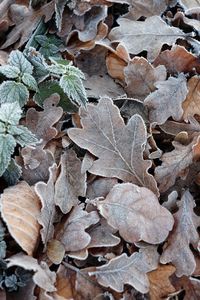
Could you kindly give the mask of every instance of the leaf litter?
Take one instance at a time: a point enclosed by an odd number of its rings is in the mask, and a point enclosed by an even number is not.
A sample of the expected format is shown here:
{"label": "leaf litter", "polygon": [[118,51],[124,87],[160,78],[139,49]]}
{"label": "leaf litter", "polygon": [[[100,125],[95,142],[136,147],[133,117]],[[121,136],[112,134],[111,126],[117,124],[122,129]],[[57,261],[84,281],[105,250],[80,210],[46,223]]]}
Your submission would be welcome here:
{"label": "leaf litter", "polygon": [[7,1],[1,0],[0,5],[0,205],[0,299],[98,300],[102,299],[118,300],[161,299],[195,300],[200,298],[200,261],[199,257],[200,197],[200,108],[200,2],[181,0],[111,0],[78,1],[32,0]]}

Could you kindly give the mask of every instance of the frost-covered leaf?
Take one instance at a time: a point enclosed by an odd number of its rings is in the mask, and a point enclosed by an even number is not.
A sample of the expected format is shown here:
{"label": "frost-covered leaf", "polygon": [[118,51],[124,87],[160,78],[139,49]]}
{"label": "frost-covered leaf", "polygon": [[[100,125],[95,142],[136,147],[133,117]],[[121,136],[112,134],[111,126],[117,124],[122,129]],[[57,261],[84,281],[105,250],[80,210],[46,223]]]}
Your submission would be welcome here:
{"label": "frost-covered leaf", "polygon": [[16,144],[16,142],[13,136],[9,134],[0,134],[0,175],[1,177],[7,168],[11,159],[11,155],[13,154]]}
{"label": "frost-covered leaf", "polygon": [[11,81],[4,81],[0,86],[0,103],[11,102],[9,103],[16,102],[17,102],[22,106],[27,102],[29,95],[28,89],[27,89],[25,85],[19,82]]}
{"label": "frost-covered leaf", "polygon": [[158,199],[153,192],[146,188],[137,186],[131,183],[125,183],[123,184],[118,184],[114,186],[106,197],[104,201],[97,201],[97,206],[101,214],[107,221],[109,225],[118,230],[120,235],[127,241],[132,243],[137,242],[142,240],[152,244],[157,244],[164,241],[172,228],[174,222],[171,213],[165,208],[160,205]]}
{"label": "frost-covered leaf", "polygon": [[200,76],[194,76],[190,78],[188,82],[188,90],[189,90],[186,98],[184,102],[183,103],[183,119],[188,122],[189,118],[190,117],[196,115],[200,115],[200,110],[199,106],[200,98]]}
{"label": "frost-covered leaf", "polygon": [[62,17],[65,5],[67,5],[65,4],[69,2],[66,0],[56,0],[55,3],[56,20],[56,25],[59,31],[61,31],[62,23]]}
{"label": "frost-covered leaf", "polygon": [[37,218],[40,212],[40,202],[37,196],[32,188],[24,181],[23,181],[12,187],[6,188],[1,196],[1,212],[3,219],[6,224],[11,235],[21,247],[28,255],[33,255],[33,252],[38,243],[39,239],[40,231],[40,226],[37,220]]}
{"label": "frost-covered leaf", "polygon": [[11,134],[12,134],[18,144],[20,144],[22,147],[30,145],[34,145],[39,142],[39,141],[35,135],[30,131],[29,132],[28,128],[21,125],[17,125],[19,126],[13,126],[7,131]]}
{"label": "frost-covered leaf", "polygon": [[34,77],[31,75],[27,73],[24,73],[22,77],[22,80],[25,85],[29,87],[28,88],[34,91],[37,91],[38,87],[37,88],[37,83]]}
{"label": "frost-covered leaf", "polygon": [[5,103],[1,104],[0,111],[0,120],[5,123],[8,123],[12,125],[18,125],[19,119],[20,121],[22,111],[17,101],[12,103]]}
{"label": "frost-covered leaf", "polygon": [[21,51],[17,50],[12,50],[9,56],[9,61],[8,59],[9,64],[16,67],[20,69],[21,74],[27,73],[32,75],[33,67],[30,62],[29,62]]}
{"label": "frost-covered leaf", "polygon": [[133,21],[127,18],[122,17],[117,20],[119,26],[112,29],[109,35],[109,38],[112,42],[117,41],[123,42],[127,48],[129,52],[133,54],[137,54],[145,50],[148,52],[147,58],[152,62],[158,55],[164,43],[165,44],[171,45],[179,38],[184,38],[185,34],[178,28],[169,26],[158,16],[153,16],[148,18],[144,21]]}
{"label": "frost-covered leaf", "polygon": [[20,73],[20,69],[18,67],[7,65],[3,65],[5,66],[0,66],[0,73],[1,73],[7,77],[8,78],[13,79],[18,77]]}
{"label": "frost-covered leaf", "polygon": [[176,274],[179,278],[184,275],[189,276],[194,272],[196,265],[194,255],[191,250],[190,245],[191,243],[195,248],[199,240],[199,235],[197,229],[200,225],[199,215],[198,217],[193,211],[195,204],[193,197],[187,189],[183,195],[180,202],[178,202],[179,210],[173,215],[175,220],[174,228],[170,234],[167,241],[167,245],[162,254],[160,261],[164,264],[171,262],[176,268]]}
{"label": "frost-covered leaf", "polygon": [[10,186],[15,185],[18,181],[22,173],[22,169],[21,168],[16,162],[13,158],[12,158],[8,166],[3,175],[3,176],[5,180],[9,185]]}
{"label": "frost-covered leaf", "polygon": [[181,119],[183,113],[182,104],[186,97],[188,92],[187,85],[186,77],[181,73],[177,78],[173,77],[169,77],[169,79],[165,81],[159,81],[155,83],[157,90],[152,93],[145,99],[144,103],[148,107],[149,111],[149,118],[152,123],[155,122],[158,124],[163,124],[170,117],[177,121]]}
{"label": "frost-covered leaf", "polygon": [[69,138],[84,149],[86,149],[99,158],[93,164],[89,171],[90,172],[97,175],[107,177],[116,177],[126,182],[127,181],[146,187],[153,191],[157,194],[157,188],[156,183],[152,175],[147,172],[151,165],[151,161],[143,159],[143,153],[145,145],[147,141],[147,134],[145,125],[143,119],[137,114],[131,117],[127,125],[125,125],[118,108],[113,103],[111,99],[107,98],[101,98],[98,105],[88,104],[86,110],[83,108],[80,109],[81,122],[83,127],[82,129],[74,128],[68,130]]}
{"label": "frost-covered leaf", "polygon": [[123,292],[125,283],[130,285],[142,293],[147,293],[149,290],[149,281],[147,276],[147,272],[149,272],[157,268],[158,262],[158,253],[156,252],[156,248],[151,247],[147,248],[134,253],[129,257],[124,253],[117,257],[112,259],[106,264],[95,269],[97,270],[93,272],[89,272],[89,275],[95,275],[98,282],[102,285],[106,287],[110,287],[118,292]]}

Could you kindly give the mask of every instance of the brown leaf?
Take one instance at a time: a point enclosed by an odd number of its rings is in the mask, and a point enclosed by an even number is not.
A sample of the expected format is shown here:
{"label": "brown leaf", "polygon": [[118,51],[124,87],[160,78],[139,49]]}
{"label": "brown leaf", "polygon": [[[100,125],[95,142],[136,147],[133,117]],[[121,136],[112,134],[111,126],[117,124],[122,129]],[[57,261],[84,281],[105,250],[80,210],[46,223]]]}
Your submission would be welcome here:
{"label": "brown leaf", "polygon": [[174,215],[175,222],[173,230],[170,234],[167,241],[167,245],[162,254],[160,261],[164,264],[171,262],[176,268],[176,274],[179,278],[183,275],[190,276],[194,272],[196,265],[195,259],[193,254],[190,248],[191,243],[194,247],[198,243],[199,237],[198,233],[196,229],[200,225],[200,221],[198,216],[194,212],[195,203],[193,198],[189,191],[185,191],[182,197],[180,202],[178,203],[179,209]]}
{"label": "brown leaf", "polygon": [[169,279],[170,276],[174,273],[176,269],[174,266],[170,265],[159,265],[157,269],[148,273],[148,276],[150,284],[150,288],[149,292],[150,298],[152,300],[157,300],[162,299],[166,297],[170,294],[175,292],[176,291],[174,287],[171,283]]}
{"label": "brown leaf", "polygon": [[144,103],[150,110],[149,114],[149,118],[152,123],[155,122],[158,124],[163,124],[169,117],[173,117],[173,119],[177,121],[181,119],[183,113],[182,104],[186,97],[188,91],[187,88],[187,82],[185,76],[181,73],[177,78],[173,77],[169,77],[169,79],[165,81],[159,81],[155,83],[157,90],[152,93],[145,99]]}
{"label": "brown leaf", "polygon": [[26,125],[31,132],[35,134],[38,139],[42,139],[42,142],[41,147],[43,147],[52,139],[56,136],[57,132],[56,128],[53,127],[54,124],[57,123],[62,116],[64,110],[60,107],[56,107],[59,102],[60,98],[61,97],[57,94],[53,94],[53,95],[45,100],[44,103],[43,108],[44,106],[44,111],[40,112],[36,111],[34,108],[30,108],[27,112],[26,119]]}
{"label": "brown leaf", "polygon": [[42,261],[41,260],[40,265],[37,260],[32,257],[25,255],[21,253],[19,253],[13,256],[12,256],[7,259],[8,263],[7,265],[8,267],[17,266],[24,268],[26,270],[32,270],[36,273],[33,275],[33,279],[34,283],[46,291],[52,292],[56,290],[54,284],[56,280],[56,276],[55,272],[50,271],[48,266],[46,262]]}
{"label": "brown leaf", "polygon": [[142,240],[152,244],[156,244],[165,240],[174,223],[173,218],[170,212],[159,204],[158,200],[154,193],[147,188],[139,187],[131,183],[116,184],[107,196],[104,201],[97,202],[97,206],[101,214],[113,228],[118,229],[121,236],[127,241],[132,243],[137,242]]}
{"label": "brown leaf", "polygon": [[64,223],[59,225],[55,238],[61,242],[64,246],[65,247],[65,251],[78,251],[85,248],[90,242],[91,241],[91,237],[90,236],[85,230],[92,225],[97,223],[99,221],[99,217],[96,211],[93,211],[89,213],[84,210],[83,209],[83,205],[79,205],[79,206],[74,207],[70,214],[70,215]]}
{"label": "brown leaf", "polygon": [[122,17],[117,20],[119,26],[112,29],[109,35],[109,39],[113,42],[119,41],[124,43],[130,53],[137,54],[145,50],[148,52],[148,60],[153,61],[158,55],[164,43],[165,44],[171,45],[179,38],[184,38],[185,34],[179,29],[168,25],[158,16],[153,16],[148,18],[144,21],[133,21],[129,19]]}
{"label": "brown leaf", "polygon": [[96,271],[92,272],[89,272],[89,275],[95,275],[98,282],[102,285],[106,287],[110,287],[118,292],[123,292],[124,284],[128,284],[134,287],[134,288],[142,293],[147,293],[149,289],[149,282],[146,273],[155,269],[156,269],[158,262],[158,254],[155,248],[148,247],[150,248],[143,249],[138,252],[133,253],[129,258],[125,253],[113,259],[112,259],[106,264],[100,267],[96,267]]}
{"label": "brown leaf", "polygon": [[40,212],[40,202],[37,196],[32,188],[24,181],[23,181],[12,187],[6,188],[1,196],[1,212],[3,219],[6,224],[11,235],[21,247],[28,255],[32,255],[35,249],[38,244],[39,240],[40,225],[38,223],[37,219]]}
{"label": "brown leaf", "polygon": [[60,162],[61,167],[61,171],[56,181],[55,186],[55,204],[59,206],[61,210],[64,214],[68,213],[72,207],[78,204],[78,197],[80,196],[84,197],[86,192],[86,173],[81,171],[81,161],[77,158],[76,154],[72,149],[68,149],[62,154]]}
{"label": "brown leaf", "polygon": [[178,142],[175,141],[172,143],[175,149],[173,151],[169,152],[163,154],[161,158],[162,162],[161,166],[156,167],[155,172],[155,177],[158,183],[160,184],[159,187],[160,192],[162,193],[166,191],[172,186],[173,186],[175,182],[177,177],[185,178],[188,172],[188,168],[193,161],[194,153],[194,147],[199,144],[199,137],[194,137],[193,141],[189,144],[187,145],[183,145]]}
{"label": "brown leaf", "polygon": [[60,264],[62,261],[64,257],[65,253],[65,249],[62,243],[61,244],[58,240],[52,239],[53,240],[49,240],[47,244],[47,255],[51,262],[55,264]]}
{"label": "brown leaf", "polygon": [[166,79],[166,70],[164,66],[159,66],[155,68],[144,58],[142,57],[134,57],[124,69],[125,79],[126,85],[127,83],[126,91],[129,97],[132,97],[138,99],[143,100],[152,92],[156,89],[155,85],[154,85],[157,80],[161,81]]}
{"label": "brown leaf", "polygon": [[97,106],[90,104],[87,105],[87,110],[81,109],[80,113],[83,129],[72,128],[68,130],[68,134],[71,139],[82,148],[86,149],[99,158],[99,159],[94,162],[89,172],[98,175],[108,177],[116,177],[125,181],[130,181],[141,186],[145,186],[157,193],[156,183],[152,175],[147,172],[151,165],[151,161],[143,159],[144,144],[146,144],[147,136],[145,125],[143,119],[138,115],[133,115],[126,126],[120,115],[119,110],[109,98],[101,98]]}
{"label": "brown leaf", "polygon": [[190,116],[194,116],[195,114],[200,115],[200,111],[199,107],[200,103],[200,77],[198,76],[194,76],[190,78],[188,82],[188,89],[189,91],[185,100],[183,103],[183,111],[184,111],[183,115],[183,119],[188,122],[188,120]]}
{"label": "brown leaf", "polygon": [[173,46],[170,50],[166,50],[160,53],[159,55],[155,60],[153,64],[156,67],[160,65],[164,65],[165,66],[167,70],[171,75],[183,72],[185,73],[189,72],[193,70],[193,68],[196,68],[197,72],[200,72],[200,59],[189,52],[183,47],[178,45],[173,45]]}
{"label": "brown leaf", "polygon": [[178,291],[183,290],[185,291],[184,300],[198,300],[200,297],[200,280],[196,279],[197,278],[183,276],[180,278],[176,278],[178,277],[173,278],[172,282],[174,286]]}
{"label": "brown leaf", "polygon": [[114,185],[118,183],[118,180],[114,178],[98,178],[93,181],[94,182],[88,183],[87,191],[87,195],[86,193],[87,198],[93,199],[99,197],[106,197],[110,190]]}

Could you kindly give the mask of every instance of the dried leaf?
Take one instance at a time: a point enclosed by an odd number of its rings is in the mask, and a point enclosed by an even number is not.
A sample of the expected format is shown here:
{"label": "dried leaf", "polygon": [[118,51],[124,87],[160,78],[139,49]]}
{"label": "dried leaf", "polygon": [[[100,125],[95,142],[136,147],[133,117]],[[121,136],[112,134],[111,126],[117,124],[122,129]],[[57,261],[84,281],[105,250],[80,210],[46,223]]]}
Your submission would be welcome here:
{"label": "dried leaf", "polygon": [[46,291],[52,292],[56,290],[54,284],[56,280],[56,276],[55,272],[50,271],[48,266],[46,262],[42,261],[41,260],[40,265],[37,260],[32,257],[25,255],[21,253],[16,254],[16,255],[9,257],[8,262],[8,267],[17,266],[24,268],[26,270],[32,270],[36,273],[33,275],[33,279],[34,283]]}
{"label": "dried leaf", "polygon": [[149,289],[149,282],[146,273],[155,269],[156,269],[157,265],[158,254],[156,252],[155,248],[147,248],[134,253],[129,257],[125,253],[115,258],[110,260],[109,263],[102,266],[96,268],[96,271],[92,272],[89,272],[89,275],[95,275],[98,282],[102,285],[106,287],[110,287],[118,292],[123,292],[124,284],[128,284],[134,287],[134,288],[142,293],[147,293]]}
{"label": "dried leaf", "polygon": [[47,255],[51,262],[55,264],[60,264],[62,261],[64,257],[65,253],[65,249],[63,245],[57,240],[53,239],[49,241],[48,240],[47,249]]}
{"label": "dried leaf", "polygon": [[168,118],[172,116],[175,121],[180,120],[183,114],[182,103],[185,99],[187,94],[187,87],[185,75],[181,74],[177,77],[179,78],[171,77],[165,81],[158,81],[155,85],[157,88],[157,90],[149,95],[145,100],[145,104],[148,108],[150,110],[149,115],[150,120],[152,123],[155,122],[158,124],[163,124]]}
{"label": "dried leaf", "polygon": [[127,83],[126,91],[129,97],[131,97],[142,100],[156,89],[155,84],[158,80],[161,81],[166,79],[166,70],[164,66],[159,66],[155,68],[144,58],[142,57],[134,57],[128,65],[124,69],[125,79],[126,85]]}
{"label": "dried leaf", "polygon": [[168,25],[158,16],[153,16],[148,18],[144,21],[133,21],[129,19],[121,17],[117,21],[119,26],[112,29],[109,35],[109,39],[113,42],[119,41],[125,44],[129,52],[133,54],[137,54],[145,50],[148,52],[148,60],[153,61],[158,55],[161,49],[163,44],[171,45],[179,38],[184,38],[185,34],[179,29]]}
{"label": "dried leaf", "polygon": [[190,78],[188,82],[188,90],[189,90],[186,98],[182,105],[184,113],[183,114],[183,119],[188,122],[189,117],[196,115],[194,114],[200,115],[200,111],[199,107],[200,101],[200,77],[198,76],[194,76]]}
{"label": "dried leaf", "polygon": [[118,184],[113,187],[107,196],[104,201],[97,202],[97,206],[101,214],[113,228],[118,229],[121,236],[127,241],[132,243],[137,242],[142,240],[152,244],[156,244],[165,240],[174,223],[173,218],[169,211],[160,205],[157,198],[153,192],[146,188],[142,188],[130,183],[125,183],[123,184]]}
{"label": "dried leaf", "polygon": [[38,198],[33,189],[24,181],[23,181],[12,187],[5,189],[1,197],[1,212],[3,219],[6,224],[11,235],[21,247],[28,255],[32,255],[38,243],[39,239],[39,235],[40,227],[38,223],[37,218],[40,212],[40,202]]}
{"label": "dried leaf", "polygon": [[193,198],[189,191],[185,191],[182,197],[180,202],[178,203],[179,209],[174,215],[175,222],[173,230],[170,234],[167,241],[167,246],[164,250],[160,259],[161,263],[165,264],[171,262],[176,268],[176,274],[179,278],[183,275],[190,276],[194,271],[196,267],[196,264],[194,256],[190,248],[190,243],[194,246],[198,243],[199,237],[198,233],[196,229],[200,225],[200,221],[198,216],[194,212],[195,203]]}
{"label": "dried leaf", "polygon": [[97,106],[90,104],[87,105],[87,110],[81,109],[80,113],[83,129],[69,129],[68,132],[69,137],[77,144],[81,147],[88,150],[100,159],[95,161],[89,171],[94,174],[107,177],[116,177],[125,181],[129,181],[137,184],[141,186],[145,186],[157,193],[156,183],[152,175],[146,172],[151,167],[151,162],[143,159],[144,146],[146,142],[147,136],[145,125],[143,119],[138,115],[133,115],[126,126],[119,113],[119,110],[109,98],[102,98]]}
{"label": "dried leaf", "polygon": [[88,183],[87,190],[87,195],[86,193],[87,198],[93,199],[99,197],[106,197],[110,190],[114,185],[118,183],[118,180],[114,178],[98,178],[93,181],[94,182]]}

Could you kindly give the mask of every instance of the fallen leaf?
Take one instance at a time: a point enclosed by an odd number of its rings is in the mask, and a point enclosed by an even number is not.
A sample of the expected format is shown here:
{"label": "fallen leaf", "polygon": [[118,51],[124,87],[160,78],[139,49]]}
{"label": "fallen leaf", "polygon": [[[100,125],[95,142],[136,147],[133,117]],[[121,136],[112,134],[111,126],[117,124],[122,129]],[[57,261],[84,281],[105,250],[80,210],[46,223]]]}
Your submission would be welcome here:
{"label": "fallen leaf", "polygon": [[158,80],[161,81],[166,79],[166,70],[164,66],[159,66],[155,68],[144,58],[142,57],[134,57],[124,69],[125,79],[126,85],[127,83],[126,90],[128,97],[132,97],[138,99],[143,100],[151,93],[156,90],[155,84]]}
{"label": "fallen leaf", "polygon": [[1,214],[3,219],[6,224],[11,235],[21,247],[28,255],[33,255],[33,253],[38,244],[39,240],[40,225],[38,223],[37,218],[40,212],[40,202],[37,196],[32,188],[24,181],[23,181],[12,187],[6,188],[1,196]]}
{"label": "fallen leaf", "polygon": [[190,116],[194,116],[195,114],[200,115],[200,111],[199,107],[200,103],[200,77],[198,76],[194,76],[190,78],[188,82],[188,93],[186,98],[182,105],[183,109],[183,119],[188,122],[188,120]]}
{"label": "fallen leaf", "polygon": [[[142,293],[147,293],[149,289],[149,283],[148,278],[146,273],[155,269],[156,269],[158,262],[157,263],[158,255],[155,249],[147,248],[149,249],[143,249],[138,252],[133,253],[129,258],[125,253],[113,259],[112,259],[106,264],[102,266],[96,267],[96,271],[90,272],[89,273],[90,276],[95,275],[98,282],[102,285],[106,287],[110,287],[118,292],[123,292],[124,288],[124,284],[128,284],[130,285]],[[154,252],[152,256],[149,254],[153,251]]]}
{"label": "fallen leaf", "polygon": [[180,278],[176,278],[178,277],[173,278],[172,276],[172,282],[177,291],[185,290],[184,300],[198,300],[200,296],[200,280],[196,279],[197,278],[183,276]]}
{"label": "fallen leaf", "polygon": [[165,44],[171,45],[179,38],[184,38],[185,34],[178,28],[172,27],[168,25],[158,16],[153,16],[148,18],[144,21],[133,21],[129,19],[122,17],[117,20],[119,26],[112,29],[109,35],[109,39],[113,42],[119,41],[124,43],[128,50],[132,54],[138,54],[145,50],[148,52],[147,57],[149,61],[153,61],[158,55],[164,43]]}
{"label": "fallen leaf", "polygon": [[196,228],[200,225],[200,221],[198,216],[194,212],[195,203],[193,197],[187,189],[183,195],[180,202],[176,202],[180,209],[174,215],[175,222],[174,227],[167,240],[167,245],[162,254],[160,259],[161,263],[165,264],[171,262],[176,268],[176,274],[179,278],[184,275],[189,276],[195,271],[196,265],[195,259],[193,254],[190,248],[191,243],[195,248],[195,244],[197,244],[199,239],[199,235]]}
{"label": "fallen leaf", "polygon": [[63,245],[63,244],[58,241],[54,239],[50,240],[49,240],[47,244],[47,250],[46,252],[48,257],[53,264],[60,264],[62,261],[64,257],[65,253],[65,249]]}
{"label": "fallen leaf", "polygon": [[151,167],[151,162],[143,159],[144,146],[147,139],[147,135],[145,125],[143,119],[138,115],[133,115],[126,126],[120,115],[118,109],[109,98],[102,98],[97,106],[90,104],[87,105],[87,110],[82,109],[80,110],[81,122],[83,126],[83,129],[73,128],[68,130],[69,137],[79,146],[86,149],[99,158],[99,159],[95,161],[89,171],[94,174],[107,177],[116,177],[124,181],[130,181],[141,186],[145,186],[157,193],[156,183],[152,175],[146,172]]}
{"label": "fallen leaf", "polygon": [[110,190],[114,185],[118,183],[118,180],[114,178],[98,178],[93,181],[94,182],[88,183],[87,188],[87,195],[86,193],[87,198],[92,199],[99,197],[106,197]]}
{"label": "fallen leaf", "polygon": [[125,183],[123,184],[118,184],[113,187],[107,196],[104,201],[98,201],[96,204],[102,216],[107,220],[108,224],[114,228],[119,230],[119,234],[128,242],[134,243],[142,240],[152,244],[156,244],[165,240],[173,226],[174,221],[170,212],[159,204],[158,200],[154,193],[148,189],[143,187],[139,187],[131,183]]}
{"label": "fallen leaf", "polygon": [[177,78],[173,77],[169,77],[169,79],[165,81],[159,81],[155,83],[157,90],[152,93],[148,96],[146,98],[144,102],[147,107],[148,107],[149,111],[149,118],[152,123],[163,124],[170,117],[177,121],[181,119],[183,113],[182,104],[186,97],[188,91],[187,86],[187,82],[185,76],[181,73]]}

